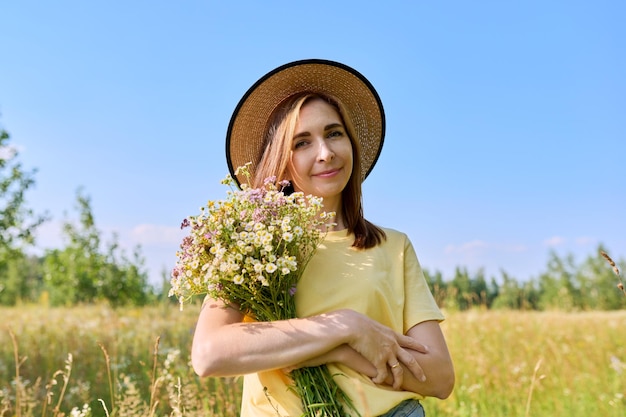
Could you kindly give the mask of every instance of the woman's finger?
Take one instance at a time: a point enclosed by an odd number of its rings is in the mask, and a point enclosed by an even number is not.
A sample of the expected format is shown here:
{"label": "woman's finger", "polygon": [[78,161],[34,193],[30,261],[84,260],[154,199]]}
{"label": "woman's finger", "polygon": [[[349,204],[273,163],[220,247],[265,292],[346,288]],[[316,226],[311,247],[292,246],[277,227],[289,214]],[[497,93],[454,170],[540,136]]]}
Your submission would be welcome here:
{"label": "woman's finger", "polygon": [[428,353],[428,347],[425,345],[416,341],[414,338],[405,335],[401,335],[398,340],[399,345],[404,348],[408,348],[424,354]]}
{"label": "woman's finger", "polygon": [[423,370],[413,355],[404,349],[399,349],[397,356],[399,361],[404,364],[409,371],[419,380],[423,382],[426,381],[426,376]]}
{"label": "woman's finger", "polygon": [[404,370],[399,360],[394,363],[390,365],[391,372],[393,377],[392,387],[396,390],[399,390],[402,386]]}
{"label": "woman's finger", "polygon": [[375,365],[377,370],[377,374],[376,377],[372,378],[372,381],[377,384],[383,384],[387,379],[389,375],[389,373],[387,363],[384,362],[380,365]]}

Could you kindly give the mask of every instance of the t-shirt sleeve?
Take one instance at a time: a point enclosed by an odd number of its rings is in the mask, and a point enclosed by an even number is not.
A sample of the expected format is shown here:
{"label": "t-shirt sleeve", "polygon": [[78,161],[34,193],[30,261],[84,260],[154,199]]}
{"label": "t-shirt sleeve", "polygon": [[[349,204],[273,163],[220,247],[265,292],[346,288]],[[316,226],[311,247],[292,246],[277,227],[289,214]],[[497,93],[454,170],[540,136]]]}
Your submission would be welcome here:
{"label": "t-shirt sleeve", "polygon": [[423,272],[412,244],[407,236],[404,245],[404,274],[405,296],[404,319],[404,333],[412,327],[422,322],[432,320],[443,321],[444,317],[441,311],[437,305],[425,279]]}

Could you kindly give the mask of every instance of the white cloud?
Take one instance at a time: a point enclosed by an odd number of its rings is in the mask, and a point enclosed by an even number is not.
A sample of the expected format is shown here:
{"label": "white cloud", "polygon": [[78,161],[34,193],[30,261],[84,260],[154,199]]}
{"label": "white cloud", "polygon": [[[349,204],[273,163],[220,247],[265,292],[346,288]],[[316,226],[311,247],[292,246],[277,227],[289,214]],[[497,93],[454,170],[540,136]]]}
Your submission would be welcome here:
{"label": "white cloud", "polygon": [[10,158],[14,157],[17,152],[17,148],[10,146],[1,146],[0,149],[0,159],[7,160],[12,159]]}
{"label": "white cloud", "polygon": [[141,245],[164,244],[174,244],[178,245],[181,241],[183,237],[187,235],[189,231],[182,230],[177,227],[149,224],[141,224],[134,227],[131,231],[130,235],[133,240]]}
{"label": "white cloud", "polygon": [[543,244],[546,246],[550,247],[554,247],[563,245],[566,241],[566,239],[560,236],[554,236],[544,240]]}
{"label": "white cloud", "polygon": [[[104,242],[108,241],[112,234],[116,233],[120,239],[120,243],[124,246],[132,247],[136,244],[146,245],[157,244],[172,244],[179,245],[183,237],[188,234],[188,230],[180,230],[180,228],[153,224],[141,224],[134,227],[130,230],[123,230],[106,228],[100,230]],[[50,220],[42,224],[37,230],[35,235],[37,246],[41,248],[54,248],[63,247],[65,244],[63,232],[63,223],[66,221]]]}
{"label": "white cloud", "polygon": [[[103,243],[109,241],[113,233],[117,234],[120,246],[123,250],[128,251],[139,243],[141,247],[141,252],[145,259],[150,282],[154,284],[160,284],[162,271],[168,271],[175,263],[175,253],[183,238],[189,233],[189,229],[181,230],[180,228],[153,224],[141,224],[129,229],[122,230],[110,228],[100,229]],[[56,220],[50,220],[41,225],[36,232],[36,247],[28,252],[38,255],[42,255],[46,249],[63,248],[68,244],[62,231],[64,221]]]}

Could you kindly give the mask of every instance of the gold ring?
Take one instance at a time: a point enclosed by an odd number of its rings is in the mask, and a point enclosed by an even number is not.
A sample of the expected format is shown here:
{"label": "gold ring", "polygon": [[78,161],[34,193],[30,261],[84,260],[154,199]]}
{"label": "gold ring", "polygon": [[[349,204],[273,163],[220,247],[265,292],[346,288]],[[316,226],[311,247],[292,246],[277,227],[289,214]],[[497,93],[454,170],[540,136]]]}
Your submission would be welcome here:
{"label": "gold ring", "polygon": [[391,366],[392,369],[397,367],[401,365],[400,364],[398,361],[397,363]]}

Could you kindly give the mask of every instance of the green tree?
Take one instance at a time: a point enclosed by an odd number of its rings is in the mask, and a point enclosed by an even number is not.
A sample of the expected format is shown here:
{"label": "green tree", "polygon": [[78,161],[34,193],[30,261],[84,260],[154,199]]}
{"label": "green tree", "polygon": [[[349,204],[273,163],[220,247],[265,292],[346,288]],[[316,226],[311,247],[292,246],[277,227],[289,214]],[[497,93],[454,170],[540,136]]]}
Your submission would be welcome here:
{"label": "green tree", "polygon": [[471,281],[471,291],[473,294],[474,300],[473,304],[478,305],[482,307],[489,307],[493,298],[492,293],[492,289],[490,289],[488,284],[484,273],[484,269],[480,268],[477,272],[475,276]]}
{"label": "green tree", "polygon": [[532,310],[537,308],[538,293],[534,286],[532,281],[520,282],[509,275],[506,272],[502,271],[502,282],[499,286],[499,291],[493,302],[492,307],[495,309],[507,309]]}
{"label": "green tree", "polygon": [[479,270],[476,278],[472,278],[466,268],[456,267],[455,274],[450,286],[453,290],[449,291],[447,301],[460,310],[467,310],[473,306],[486,305],[487,293],[487,284],[485,279],[483,269]]}
{"label": "green tree", "polygon": [[447,290],[448,290],[448,284],[444,281],[443,276],[441,272],[437,270],[433,275],[428,270],[424,269],[423,272],[426,280],[438,306],[442,307],[446,307],[445,303]]}
{"label": "green tree", "polygon": [[543,309],[556,309],[566,311],[571,311],[581,308],[580,295],[580,290],[577,284],[576,277],[576,266],[573,255],[568,255],[563,259],[559,258],[555,251],[551,251],[549,257],[547,271],[540,275],[539,280],[540,297],[539,298],[539,306]]}
{"label": "green tree", "polygon": [[0,127],[0,278],[0,304],[14,304],[20,300],[28,299],[33,289],[28,286],[33,283],[21,272],[34,273],[31,269],[23,270],[25,266],[32,266],[25,253],[25,249],[34,243],[34,232],[46,219],[46,215],[39,215],[26,205],[25,195],[28,189],[35,184],[34,176],[36,171],[28,171],[17,161],[18,153],[17,149],[9,144],[10,134]]}
{"label": "green tree", "polygon": [[153,292],[147,283],[147,275],[143,268],[143,261],[139,246],[135,250],[131,260],[120,247],[116,234],[104,250],[100,232],[95,225],[90,199],[79,190],[76,199],[80,220],[78,226],[69,221],[64,222],[63,231],[68,242],[66,248],[47,251],[44,262],[45,282],[50,301],[54,305],[70,305],[78,303],[91,303],[99,301],[107,301],[115,306],[124,305],[143,305],[152,299]]}
{"label": "green tree", "polygon": [[623,308],[626,304],[626,299],[623,294],[616,286],[619,280],[604,258],[600,255],[601,251],[607,252],[603,245],[599,245],[594,255],[589,255],[578,269],[576,276],[580,286],[581,301],[585,308],[597,310],[613,310]]}
{"label": "green tree", "polygon": [[502,272],[501,277],[502,281],[498,288],[499,288],[497,297],[496,297],[492,306],[495,309],[519,309],[521,305],[520,300],[520,289],[517,281],[509,276],[506,272]]}
{"label": "green tree", "polygon": [[103,278],[103,284],[100,290],[101,297],[107,300],[113,305],[144,305],[156,299],[156,295],[153,289],[148,285],[147,278],[147,274],[143,271],[144,261],[140,247],[135,247],[133,251],[132,257],[128,257],[125,252],[121,250],[117,241],[116,235],[113,240],[109,245],[106,254]]}
{"label": "green tree", "polygon": [[40,295],[43,281],[42,268],[42,259],[33,255],[26,255],[25,253],[15,250],[7,262],[2,272],[2,278],[0,281],[0,305],[14,305],[20,302],[33,302],[37,300]]}

